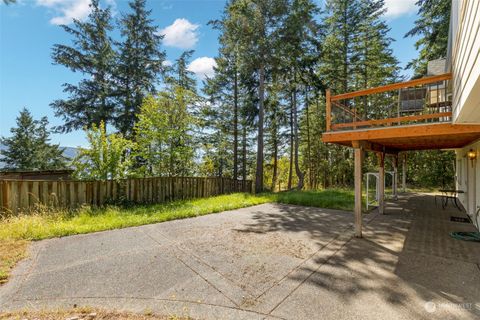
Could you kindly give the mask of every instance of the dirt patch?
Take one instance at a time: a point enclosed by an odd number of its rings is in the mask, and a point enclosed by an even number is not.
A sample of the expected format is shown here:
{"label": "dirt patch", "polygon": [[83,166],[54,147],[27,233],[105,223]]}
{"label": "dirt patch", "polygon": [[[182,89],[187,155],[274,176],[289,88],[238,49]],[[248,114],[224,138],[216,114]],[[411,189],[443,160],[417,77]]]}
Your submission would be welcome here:
{"label": "dirt patch", "polygon": [[27,256],[27,248],[30,241],[24,240],[0,240],[0,285],[1,285],[7,282],[10,272],[17,262],[21,260]]}
{"label": "dirt patch", "polygon": [[121,320],[194,320],[191,318],[180,317],[174,316],[161,316],[152,314],[148,311],[143,314],[138,314],[123,312],[113,312],[102,310],[87,308],[77,308],[79,309],[48,311],[23,311],[12,313],[0,313],[0,320],[7,320],[64,320]]}
{"label": "dirt patch", "polygon": [[290,238],[279,232],[257,233],[252,233],[241,230],[233,230],[233,243],[239,244],[239,247],[245,248],[252,253],[256,253],[267,254],[272,253],[279,255],[284,255],[294,257],[300,259],[304,259],[310,256],[316,249],[300,240]]}

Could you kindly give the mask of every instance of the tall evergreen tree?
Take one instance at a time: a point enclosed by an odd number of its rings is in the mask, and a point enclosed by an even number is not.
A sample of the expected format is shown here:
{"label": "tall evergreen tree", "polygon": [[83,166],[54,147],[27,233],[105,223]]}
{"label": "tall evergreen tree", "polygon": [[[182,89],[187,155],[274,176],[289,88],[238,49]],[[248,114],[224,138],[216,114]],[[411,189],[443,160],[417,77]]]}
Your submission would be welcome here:
{"label": "tall evergreen tree", "polygon": [[197,92],[196,88],[197,84],[195,78],[194,73],[188,69],[188,65],[191,58],[195,50],[190,50],[182,53],[175,61],[172,72],[172,75],[168,77],[167,82],[172,86],[178,86],[193,93]]}
{"label": "tall evergreen tree", "polygon": [[66,99],[55,100],[51,105],[54,109],[56,116],[62,117],[66,123],[56,129],[62,132],[67,132],[95,124],[99,126],[102,121],[106,124],[111,122],[114,116],[115,105],[112,91],[114,86],[113,79],[113,67],[115,60],[115,53],[112,47],[112,41],[108,33],[112,30],[110,7],[101,8],[98,0],[92,0],[90,5],[91,11],[86,21],[73,20],[73,27],[62,25],[63,29],[69,34],[73,36],[73,46],[58,44],[54,45],[52,55],[54,63],[62,65],[75,72],[79,72],[85,77],[77,85],[64,83],[64,91],[70,96]]}
{"label": "tall evergreen tree", "polygon": [[58,145],[50,144],[50,132],[48,128],[48,121],[45,116],[39,120],[34,120],[30,112],[24,108],[16,119],[17,127],[11,128],[10,131],[12,135],[9,138],[1,137],[0,142],[6,148],[0,151],[2,157],[1,161],[5,164],[5,169],[32,170],[41,170],[62,169],[66,167],[66,159],[63,155],[63,150]]}
{"label": "tall evergreen tree", "polygon": [[[419,18],[415,21],[415,25],[404,37],[419,37],[415,44],[417,50],[419,50],[419,56],[410,62],[406,67],[414,70],[414,77],[421,77],[426,75],[428,61],[446,57],[447,52],[450,16],[451,12],[451,0],[418,0],[416,4],[419,8],[418,12]],[[439,186],[452,187],[454,179],[455,169],[453,164],[455,160],[455,153],[452,151],[436,151],[409,152],[407,156],[407,176],[408,182],[416,186]]]}
{"label": "tall evergreen tree", "polygon": [[451,9],[451,0],[418,0],[415,4],[419,7],[418,14],[419,18],[415,22],[415,26],[404,37],[420,37],[415,44],[416,49],[420,51],[419,57],[412,60],[407,67],[413,69],[416,77],[420,77],[426,74],[428,61],[444,57],[446,57],[447,51],[449,29],[449,25]]}
{"label": "tall evergreen tree", "polygon": [[238,40],[235,34],[236,25],[232,25],[232,20],[229,15],[229,11],[225,10],[224,15],[222,20],[217,20],[208,22],[220,31],[219,42],[220,43],[219,56],[217,59],[217,65],[214,79],[210,82],[216,84],[217,88],[223,92],[223,96],[228,98],[226,102],[222,107],[223,109],[231,114],[231,121],[232,125],[227,130],[227,134],[233,134],[233,159],[232,178],[238,179],[239,165],[239,114],[240,110],[239,101],[239,97],[241,84],[239,80],[239,65],[238,61],[239,49]]}
{"label": "tall evergreen tree", "polygon": [[146,0],[134,0],[129,3],[132,12],[127,14],[123,14],[119,22],[121,35],[124,39],[118,43],[119,52],[115,72],[116,90],[115,94],[117,98],[118,103],[116,111],[115,125],[120,132],[127,137],[131,137],[133,131],[133,127],[137,120],[140,107],[145,96],[155,92],[155,86],[158,82],[163,72],[163,63],[165,60],[165,52],[160,47],[163,36],[157,34],[157,26],[153,25],[153,19],[150,18],[151,14],[151,10],[146,10]]}
{"label": "tall evergreen tree", "polygon": [[279,24],[285,15],[286,11],[286,0],[270,0],[266,1],[254,0],[240,0],[231,2],[228,8],[232,25],[236,26],[233,32],[237,35],[240,55],[237,57],[244,65],[249,66],[245,69],[253,71],[250,76],[256,80],[257,96],[258,100],[257,109],[257,142],[255,184],[255,189],[258,193],[263,190],[264,178],[264,130],[265,108],[267,73],[274,62],[274,46],[272,45],[278,29]]}
{"label": "tall evergreen tree", "polygon": [[[297,188],[301,190],[304,186],[304,170],[300,166],[300,159],[299,148],[300,142],[299,115],[301,112],[301,95],[306,91],[301,88],[308,85],[314,77],[317,53],[320,49],[318,40],[319,36],[319,26],[314,19],[314,15],[318,13],[318,9],[312,1],[308,0],[292,0],[289,4],[288,9],[288,13],[280,29],[280,34],[277,41],[285,45],[278,46],[281,48],[281,73],[286,77],[285,82],[287,85],[285,89],[287,98],[290,102],[290,159],[291,164],[295,166],[295,170],[298,180]],[[289,174],[289,188],[292,180],[291,174]]]}

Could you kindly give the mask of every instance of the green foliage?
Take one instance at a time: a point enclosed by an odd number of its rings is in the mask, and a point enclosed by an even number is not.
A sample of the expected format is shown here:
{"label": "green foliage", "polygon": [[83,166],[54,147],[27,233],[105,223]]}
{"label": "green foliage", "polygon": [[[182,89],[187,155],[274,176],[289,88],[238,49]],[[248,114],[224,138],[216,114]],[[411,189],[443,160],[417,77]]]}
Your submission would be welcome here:
{"label": "green foliage", "polygon": [[416,49],[420,51],[419,57],[410,62],[406,67],[413,69],[416,77],[420,77],[426,75],[427,71],[427,65],[428,61],[446,57],[447,52],[449,29],[449,25],[452,0],[418,0],[416,5],[420,7],[418,13],[419,18],[415,22],[415,26],[404,37],[420,37],[415,44]]}
{"label": "green foliage", "polygon": [[407,181],[410,186],[420,188],[428,187],[445,188],[454,188],[455,166],[455,151],[430,150],[432,151],[412,152],[407,153]]}
{"label": "green foliage", "polygon": [[140,107],[145,96],[155,92],[155,84],[160,80],[159,78],[164,72],[164,68],[162,64],[165,60],[165,52],[160,49],[161,40],[163,36],[157,34],[157,27],[153,25],[153,19],[150,18],[151,11],[146,9],[146,0],[134,0],[129,3],[132,12],[128,14],[123,14],[119,22],[121,35],[124,40],[117,44],[119,53],[117,59],[115,71],[116,87],[115,93],[118,103],[116,110],[116,116],[114,120],[115,126],[127,137],[131,137],[133,133],[133,127],[136,122]]}
{"label": "green foliage", "polygon": [[34,120],[30,112],[25,107],[16,119],[17,127],[11,128],[10,131],[12,135],[8,138],[2,137],[0,143],[4,145],[5,149],[0,151],[6,169],[15,170],[43,170],[62,169],[66,168],[66,159],[63,155],[63,150],[57,145],[50,144],[50,132],[48,128],[48,121],[45,116],[39,120]]}
{"label": "green foliage", "polygon": [[68,99],[55,100],[51,105],[55,111],[55,115],[64,118],[65,124],[57,128],[62,132],[67,132],[95,124],[99,126],[100,122],[110,123],[114,117],[115,104],[113,98],[114,87],[113,72],[116,54],[112,46],[112,40],[108,34],[113,28],[111,24],[111,14],[109,6],[104,9],[100,7],[99,0],[92,0],[90,5],[91,11],[86,21],[81,21],[74,19],[72,27],[63,24],[62,28],[73,37],[73,45],[54,44],[52,55],[54,63],[62,65],[73,71],[82,73],[85,77],[77,85],[65,83],[63,91],[69,95]]}
{"label": "green foliage", "polygon": [[183,52],[176,61],[173,67],[173,75],[167,77],[167,82],[170,86],[175,87],[180,87],[184,89],[193,93],[196,93],[196,81],[194,77],[194,73],[188,69],[188,64],[194,52],[193,50]]}
{"label": "green foliage", "polygon": [[188,176],[193,170],[193,161],[194,151],[192,145],[192,137],[191,132],[194,120],[187,110],[195,100],[196,96],[192,92],[176,85],[171,91],[161,91],[156,97],[150,96],[145,99],[140,109],[139,120],[135,126],[136,140],[138,147],[138,151],[137,156],[142,159],[143,164],[140,170],[144,175],[161,176]]}
{"label": "green foliage", "polygon": [[98,127],[94,123],[91,128],[86,130],[87,139],[89,143],[88,148],[81,148],[78,156],[74,159],[73,164],[75,171],[74,175],[79,179],[90,180],[122,179],[127,177],[132,174],[131,169],[133,163],[130,151],[135,147],[133,143],[125,138],[120,134],[112,133],[107,135],[105,125],[102,121]]}

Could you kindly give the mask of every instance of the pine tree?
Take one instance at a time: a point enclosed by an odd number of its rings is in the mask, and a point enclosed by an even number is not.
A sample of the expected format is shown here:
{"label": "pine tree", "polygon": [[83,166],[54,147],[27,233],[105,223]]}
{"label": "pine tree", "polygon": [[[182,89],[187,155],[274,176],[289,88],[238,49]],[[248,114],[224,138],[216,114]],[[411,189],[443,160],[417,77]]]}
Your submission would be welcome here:
{"label": "pine tree", "polygon": [[151,14],[151,10],[146,10],[146,0],[134,0],[129,3],[132,12],[122,16],[119,22],[121,35],[124,41],[118,43],[119,52],[115,72],[116,90],[115,94],[117,98],[118,104],[116,110],[115,126],[125,137],[131,137],[133,132],[133,127],[137,120],[140,107],[145,96],[155,92],[155,87],[164,71],[163,63],[165,60],[165,52],[160,47],[163,36],[157,34],[157,27],[153,25],[153,19],[150,18]]}
{"label": "pine tree", "polygon": [[[399,72],[398,61],[394,56],[390,46],[393,41],[388,34],[390,29],[381,16],[385,13],[384,0],[361,0],[359,3],[359,22],[357,26],[357,35],[353,43],[353,49],[355,53],[355,59],[351,61],[353,68],[352,73],[353,79],[352,79],[354,90],[360,90],[396,82],[400,79]],[[357,114],[361,114],[366,118],[374,118],[387,117],[389,112],[384,106],[392,104],[396,102],[394,96],[386,97],[373,95],[371,96],[363,96],[361,100],[356,103]]]}
{"label": "pine tree", "polygon": [[265,106],[267,78],[267,73],[274,62],[274,54],[275,48],[272,44],[281,21],[285,15],[287,6],[287,0],[272,0],[268,1],[252,0],[231,1],[228,8],[231,21],[231,24],[236,26],[232,32],[238,37],[239,54],[238,58],[245,69],[252,72],[248,75],[256,80],[257,112],[257,140],[255,184],[255,191],[260,192],[264,189],[264,132]]}
{"label": "pine tree", "polygon": [[197,92],[196,88],[197,84],[193,72],[188,69],[188,65],[191,58],[195,50],[190,50],[182,53],[175,61],[172,72],[172,75],[168,77],[167,83],[168,82],[170,86],[177,86],[189,91],[192,93],[196,93]]}
{"label": "pine tree", "polygon": [[65,123],[56,129],[62,132],[67,132],[85,127],[89,127],[93,124],[99,125],[102,120],[105,124],[111,123],[114,116],[115,105],[112,92],[114,87],[113,78],[113,73],[115,58],[115,53],[112,47],[112,41],[108,33],[112,31],[110,7],[101,8],[98,0],[92,0],[90,5],[91,11],[86,21],[73,20],[74,28],[63,24],[62,28],[69,34],[73,36],[73,46],[58,44],[54,45],[52,55],[54,63],[62,65],[75,72],[80,72],[85,78],[75,85],[66,83],[62,86],[70,98],[55,100],[51,105],[55,111],[55,115],[63,118]]}
{"label": "pine tree", "polygon": [[[447,52],[450,16],[451,12],[451,0],[417,0],[419,18],[415,22],[415,26],[404,37],[419,37],[415,44],[416,49],[419,50],[419,56],[411,61],[406,67],[414,70],[414,78],[421,77],[427,75],[427,67],[428,61],[446,57]],[[436,186],[452,187],[454,180],[455,168],[453,164],[455,160],[455,153],[452,151],[445,151],[436,150],[432,151],[413,152],[408,153],[407,170],[407,181],[415,186],[425,186],[429,187]]]}
{"label": "pine tree", "polygon": [[20,113],[16,120],[17,126],[10,129],[12,136],[7,138],[3,137],[0,139],[0,143],[4,145],[5,149],[0,151],[6,169],[29,170],[43,170],[62,169],[66,167],[66,159],[63,155],[63,150],[57,145],[49,143],[50,139],[50,132],[48,128],[48,121],[45,116],[39,120],[34,120],[30,112],[24,108]]}
{"label": "pine tree", "polygon": [[420,77],[426,75],[428,61],[444,57],[446,57],[448,43],[449,25],[451,9],[451,0],[418,0],[416,4],[419,8],[418,13],[419,17],[415,22],[415,26],[404,37],[415,37],[420,36],[419,40],[416,41],[415,46],[417,50],[421,50],[418,58],[412,60],[406,67],[413,69],[415,77]]}
{"label": "pine tree", "polygon": [[207,97],[207,101],[202,108],[201,111],[203,121],[202,125],[204,132],[202,144],[204,156],[202,161],[205,163],[211,163],[209,175],[227,176],[232,177],[232,169],[233,165],[232,160],[231,133],[233,119],[232,112],[232,99],[230,77],[228,66],[228,60],[223,57],[216,58],[217,65],[214,77],[205,81],[203,91]]}
{"label": "pine tree", "polygon": [[239,103],[239,94],[241,84],[239,80],[239,66],[238,59],[239,51],[238,41],[234,34],[236,25],[232,25],[230,17],[227,9],[222,20],[217,20],[208,22],[221,32],[219,39],[220,47],[216,70],[214,78],[210,82],[215,84],[219,91],[223,91],[223,97],[227,98],[222,108],[229,111],[231,115],[230,120],[232,124],[231,128],[227,128],[227,134],[233,134],[233,162],[232,175],[233,179],[238,179],[239,159],[239,112],[240,108]]}
{"label": "pine tree", "polygon": [[[290,149],[291,164],[295,166],[295,173],[298,179],[297,185],[297,189],[302,189],[304,186],[304,171],[300,166],[300,160],[299,147],[300,143],[299,122],[299,114],[302,112],[300,107],[301,101],[301,95],[306,91],[301,88],[308,85],[311,80],[315,77],[314,72],[316,63],[315,58],[319,48],[318,37],[319,39],[319,26],[314,19],[315,14],[319,12],[317,7],[309,0],[292,0],[288,8],[288,13],[280,29],[280,36],[278,37],[279,47],[282,48],[281,59],[281,70],[280,74],[284,74],[286,84],[285,93],[290,103]],[[290,169],[289,180],[289,189],[291,186],[292,176],[291,178],[292,169]]]}

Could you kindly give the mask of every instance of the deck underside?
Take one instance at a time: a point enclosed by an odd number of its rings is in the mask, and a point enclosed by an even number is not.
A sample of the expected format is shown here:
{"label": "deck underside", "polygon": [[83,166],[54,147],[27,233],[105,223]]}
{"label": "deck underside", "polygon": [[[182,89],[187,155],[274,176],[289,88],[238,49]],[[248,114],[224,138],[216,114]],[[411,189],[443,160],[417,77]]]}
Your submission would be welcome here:
{"label": "deck underside", "polygon": [[456,125],[448,123],[436,123],[434,124],[428,124],[388,127],[382,128],[327,132],[322,135],[322,141],[326,143],[333,143],[353,147],[359,142],[367,142],[364,146],[365,149],[375,151],[384,151],[392,153],[411,150],[446,149],[460,148],[473,142],[480,139],[480,125]]}

